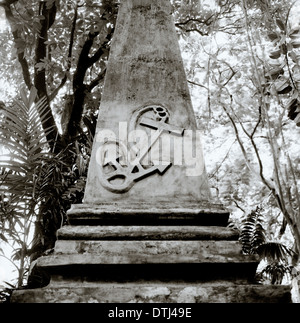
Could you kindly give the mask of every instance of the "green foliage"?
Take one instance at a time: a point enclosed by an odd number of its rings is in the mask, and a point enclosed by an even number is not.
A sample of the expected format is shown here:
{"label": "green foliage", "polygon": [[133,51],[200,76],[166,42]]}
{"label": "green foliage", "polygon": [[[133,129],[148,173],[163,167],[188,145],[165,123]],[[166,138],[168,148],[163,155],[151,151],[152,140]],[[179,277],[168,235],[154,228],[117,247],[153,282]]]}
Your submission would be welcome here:
{"label": "green foliage", "polygon": [[181,37],[186,37],[187,33],[196,32],[201,36],[208,35],[211,31],[212,33],[213,23],[215,20],[215,11],[208,5],[200,5],[199,0],[174,0],[170,2],[173,4],[174,11],[174,15],[176,22],[176,26]]}
{"label": "green foliage", "polygon": [[12,240],[13,246],[13,260],[19,262],[18,268],[18,285],[21,286],[28,266],[29,247],[30,243],[29,239],[31,232],[33,222],[37,215],[37,207],[40,203],[41,189],[39,182],[45,164],[46,148],[47,143],[41,125],[37,110],[44,111],[46,105],[44,99],[40,100],[35,106],[33,103],[36,95],[36,91],[32,90],[28,99],[23,91],[21,94],[21,99],[15,102],[10,107],[4,106],[1,112],[0,139],[1,149],[6,152],[2,155],[0,163],[0,187],[1,201],[0,199],[1,236],[2,240],[8,243]]}
{"label": "green foliage", "polygon": [[[94,114],[98,108],[101,95],[101,85],[103,81],[109,49],[107,37],[113,32],[118,3],[114,1],[69,1],[64,2],[54,1],[38,2],[34,0],[17,0],[12,4],[3,0],[0,5],[5,9],[7,22],[10,28],[3,31],[0,38],[1,63],[0,76],[5,81],[1,86],[0,94],[7,99],[2,109],[5,115],[1,118],[2,152],[8,156],[1,159],[1,240],[13,250],[12,259],[6,259],[15,265],[18,273],[18,281],[16,285],[21,286],[27,273],[30,258],[34,259],[53,246],[56,238],[56,231],[65,221],[66,211],[72,203],[80,203],[83,197],[87,168],[95,125]],[[23,82],[29,90],[35,84],[36,90],[32,91],[29,101],[24,93],[12,105],[8,98],[16,95],[16,89],[20,88]],[[76,125],[76,131],[71,139],[66,135],[62,141],[58,129],[61,123],[53,121],[60,120],[59,115],[65,116],[65,124],[61,126],[68,135],[68,124]],[[63,97],[71,98],[65,105]],[[43,98],[34,106],[38,98]],[[85,63],[87,68],[82,69]]]}
{"label": "green foliage", "polygon": [[276,19],[277,30],[274,31],[267,36],[272,42],[274,49],[270,52],[269,57],[273,60],[270,62],[269,69],[265,77],[267,80],[266,86],[268,91],[271,93],[285,96],[284,108],[287,110],[289,118],[295,122],[300,127],[300,54],[298,49],[300,48],[300,27],[292,27],[282,20],[280,19]]}
{"label": "green foliage", "polygon": [[[186,59],[186,68],[200,128],[204,131],[204,153],[209,174],[215,195],[232,211],[232,219],[240,224],[242,215],[248,214],[259,205],[264,207],[266,237],[270,240],[283,241],[298,253],[300,245],[299,214],[300,207],[299,188],[299,130],[296,126],[298,113],[298,85],[296,81],[299,73],[299,49],[296,43],[297,33],[291,32],[299,29],[296,7],[294,1],[230,1],[230,9],[227,1],[220,1],[218,10],[225,14],[215,16],[214,32],[206,37],[200,37],[197,33],[193,33],[188,40],[182,40],[183,52]],[[279,58],[274,59],[268,56],[278,50]]]}
{"label": "green foliage", "polygon": [[255,211],[253,211],[249,214],[246,217],[242,222],[242,228],[240,238],[241,243],[242,241],[242,249],[245,254],[254,254],[258,252],[258,248],[265,242],[265,231],[263,227],[263,220],[261,210],[258,206]]}
{"label": "green foliage", "polygon": [[294,252],[289,248],[279,242],[267,241],[265,234],[264,221],[261,208],[258,207],[246,216],[242,222],[241,226],[240,241],[242,244],[242,249],[245,254],[258,254],[261,261],[265,261],[266,263],[264,267],[257,275],[257,279],[262,282],[269,278],[272,284],[281,284],[285,275],[287,274],[291,274],[293,267],[289,263],[294,255]]}
{"label": "green foliage", "polygon": [[39,256],[46,250],[53,247],[56,238],[55,234],[57,229],[61,227],[65,221],[66,210],[70,207],[71,203],[77,203],[82,200],[85,183],[88,159],[84,153],[84,144],[77,144],[77,152],[66,149],[56,154],[51,152],[42,127],[39,115],[44,116],[47,105],[44,98],[34,104],[37,90],[33,89],[28,98],[23,90],[19,99],[9,106],[3,106],[1,113],[1,123],[0,128],[1,138],[0,145],[4,153],[0,161],[0,191],[1,195],[0,204],[0,224],[1,240],[10,245],[13,251],[12,260],[18,272],[18,281],[17,286],[21,287],[28,272],[29,261]]}
{"label": "green foliage", "polygon": [[261,272],[257,274],[257,280],[261,282],[267,281],[269,280],[271,284],[282,284],[284,277],[288,276],[291,277],[291,275],[293,267],[285,264],[276,262],[277,263],[268,264]]}

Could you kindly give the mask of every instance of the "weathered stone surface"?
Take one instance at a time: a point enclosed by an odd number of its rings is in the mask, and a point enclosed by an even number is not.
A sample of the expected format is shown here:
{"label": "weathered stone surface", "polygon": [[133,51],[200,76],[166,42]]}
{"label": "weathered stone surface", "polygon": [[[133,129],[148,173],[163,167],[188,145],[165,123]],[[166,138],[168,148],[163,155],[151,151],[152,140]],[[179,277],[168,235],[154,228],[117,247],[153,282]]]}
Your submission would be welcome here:
{"label": "weathered stone surface", "polygon": [[[119,282],[126,281],[138,282],[142,280],[149,281],[204,281],[211,281],[222,280],[226,282],[234,281],[238,284],[244,284],[253,279],[259,261],[257,256],[246,256],[241,253],[241,245],[236,241],[217,241],[213,240],[187,241],[177,241],[167,240],[163,241],[151,240],[146,241],[84,240],[57,240],[54,254],[39,258],[36,263],[37,267],[47,272],[52,277],[52,281],[62,281],[67,287],[71,278],[79,277],[79,282],[82,280]],[[57,278],[60,274],[63,278]]]}
{"label": "weathered stone surface", "polygon": [[293,279],[292,282],[292,297],[293,303],[300,303],[300,277],[299,275]]}
{"label": "weathered stone surface", "polygon": [[68,225],[70,226],[65,226],[58,231],[58,240],[118,240],[120,241],[125,240],[184,240],[238,240],[238,232],[228,228],[207,226],[74,226]]}
{"label": "weathered stone surface", "polygon": [[179,225],[196,225],[219,226],[226,226],[228,222],[229,212],[220,204],[214,204],[201,202],[197,203],[187,202],[184,204],[171,201],[170,202],[160,203],[154,205],[147,203],[124,203],[120,204],[114,203],[104,203],[92,205],[86,204],[80,204],[72,205],[71,209],[67,212],[68,219],[70,224],[84,224],[95,225],[99,224],[106,225]]}
{"label": "weathered stone surface", "polygon": [[149,283],[129,283],[125,284],[107,283],[103,283],[95,285],[85,286],[69,287],[52,288],[48,287],[37,290],[16,291],[13,296],[12,302],[58,303],[287,303],[291,302],[289,286],[242,285],[235,286],[218,284],[214,285],[206,284],[179,283],[173,284]]}
{"label": "weathered stone surface", "polygon": [[[171,130],[161,134],[159,139],[167,139],[171,142],[177,139],[186,139],[188,130],[195,132],[197,128],[173,19],[170,1],[166,0],[122,0],[120,6],[116,28],[114,35],[110,53],[92,153],[84,199],[85,203],[92,206],[96,204],[107,203],[115,203],[121,206],[125,203],[135,203],[145,210],[143,203],[150,204],[158,209],[161,203],[174,201],[185,206],[189,202],[212,202],[202,152],[201,141],[197,142],[198,152],[196,160],[199,165],[199,171],[193,172],[195,165],[187,165],[188,155],[178,153],[177,157],[184,155],[183,162],[176,161],[172,153],[171,160],[167,169],[162,166],[158,171],[134,181],[133,186],[127,189],[117,191],[117,187],[125,185],[128,177],[118,176],[115,191],[106,187],[101,180],[106,176],[100,164],[100,160],[104,159],[101,153],[103,146],[100,139],[100,132],[107,129],[113,138],[116,133],[116,138],[107,140],[111,142],[115,141],[123,160],[127,159],[123,150],[129,150],[136,144],[120,133],[146,129],[142,120],[148,118],[153,123],[157,122],[152,117],[152,108],[156,107],[164,111],[168,118],[160,124],[176,129],[184,129],[173,136]],[[168,150],[172,151],[182,146],[176,143],[162,146],[162,157]],[[136,173],[144,174],[148,169],[142,169],[139,164],[134,173],[130,173],[131,178],[136,178]],[[126,170],[115,160],[109,162],[114,163],[115,173]],[[151,152],[159,150],[159,141],[157,139],[143,163]],[[151,157],[148,165],[162,161]],[[120,123],[127,125],[120,132]],[[189,154],[192,155],[192,147],[190,147]],[[142,148],[147,148],[148,142]],[[124,178],[125,184],[121,183]]]}
{"label": "weathered stone surface", "polygon": [[241,253],[241,245],[236,241],[89,241],[57,240],[55,248],[55,254],[39,258],[38,265],[42,267],[46,267],[61,266],[70,264],[85,264],[89,265],[102,264],[137,264],[170,263],[174,264],[179,263],[243,263],[258,262],[257,257],[253,256],[246,256]]}

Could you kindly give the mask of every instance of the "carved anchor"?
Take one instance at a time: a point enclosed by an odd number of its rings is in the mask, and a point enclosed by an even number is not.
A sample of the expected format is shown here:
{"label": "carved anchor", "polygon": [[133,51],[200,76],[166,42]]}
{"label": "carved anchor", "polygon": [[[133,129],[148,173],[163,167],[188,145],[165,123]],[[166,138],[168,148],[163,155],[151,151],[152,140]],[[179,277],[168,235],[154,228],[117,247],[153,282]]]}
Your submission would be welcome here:
{"label": "carved anchor", "polygon": [[[125,167],[120,164],[121,156],[115,160],[109,161],[105,166],[109,165],[114,168],[114,171],[108,174],[102,174],[105,180],[102,185],[109,190],[118,193],[122,193],[128,191],[138,181],[155,173],[163,174],[172,164],[170,163],[163,165],[162,164],[158,165],[151,166],[150,168],[144,168],[141,164],[142,160],[147,154],[163,133],[167,133],[179,136],[182,136],[184,132],[184,128],[180,128],[166,123],[167,119],[167,115],[158,118],[158,121],[147,117],[142,117],[140,121],[140,125],[148,127],[156,130],[151,138],[151,141],[148,147],[145,147],[137,157],[133,161],[129,167]],[[118,179],[122,180],[122,183],[115,185],[110,182]],[[162,116],[163,112],[158,115]]]}

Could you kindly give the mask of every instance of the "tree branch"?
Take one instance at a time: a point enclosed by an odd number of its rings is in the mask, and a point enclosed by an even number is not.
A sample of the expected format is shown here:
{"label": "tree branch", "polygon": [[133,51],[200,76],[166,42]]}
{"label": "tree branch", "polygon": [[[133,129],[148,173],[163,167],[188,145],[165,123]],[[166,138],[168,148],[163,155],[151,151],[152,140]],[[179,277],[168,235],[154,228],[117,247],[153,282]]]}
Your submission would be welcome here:
{"label": "tree branch", "polygon": [[244,156],[245,161],[250,171],[251,171],[262,180],[264,185],[268,188],[275,199],[279,209],[280,209],[286,219],[292,230],[296,241],[297,241],[297,251],[299,251],[299,248],[300,234],[298,230],[296,222],[291,217],[285,206],[285,204],[283,198],[280,193],[276,191],[275,187],[271,186],[268,182],[263,180],[265,177],[261,177],[261,173],[258,175],[255,170],[251,167],[250,162],[249,164],[247,153],[244,147],[241,139],[236,125],[235,122],[227,110],[225,106],[222,107],[230,120],[233,126],[236,136],[238,142],[240,146],[242,152]]}
{"label": "tree branch", "polygon": [[113,30],[111,30],[109,34],[106,36],[105,41],[101,44],[99,48],[92,57],[89,57],[89,53],[93,45],[94,40],[99,34],[99,32],[90,32],[82,48],[77,65],[77,68],[74,74],[73,83],[74,98],[74,102],[67,127],[64,136],[68,136],[72,137],[76,136],[80,128],[80,123],[82,116],[84,106],[84,102],[86,94],[91,91],[94,87],[98,85],[104,77],[105,71],[104,69],[89,85],[85,85],[84,81],[87,69],[89,68],[100,59],[103,54],[108,50],[107,46],[113,35]]}
{"label": "tree branch", "polygon": [[82,48],[78,61],[76,70],[74,74],[73,82],[73,86],[74,90],[75,90],[83,84],[86,72],[90,65],[89,58],[89,53],[91,48],[93,44],[94,39],[98,36],[99,32],[93,32],[95,33],[90,32]]}
{"label": "tree branch", "polygon": [[245,209],[242,208],[236,201],[237,200],[233,200],[233,201],[237,208],[239,208],[244,214],[246,212]]}
{"label": "tree branch", "polygon": [[65,72],[65,74],[59,85],[49,96],[49,100],[50,102],[55,98],[57,94],[60,90],[65,84],[67,80],[67,74],[70,70],[71,66],[71,62],[73,47],[75,36],[76,25],[78,14],[78,3],[76,3],[72,25],[70,36],[70,40],[68,54],[68,63],[67,68]]}
{"label": "tree branch", "polygon": [[225,87],[231,80],[235,75],[236,74],[236,70],[235,72],[230,66],[230,68],[232,72],[230,76],[222,86]]}
{"label": "tree branch", "polygon": [[[8,21],[11,28],[15,44],[21,39],[18,32],[15,27],[14,24],[14,20],[15,20],[12,12],[10,6],[13,3],[17,1],[5,1],[0,3],[0,6],[3,6],[4,8],[7,20]],[[21,66],[24,81],[29,91],[32,87],[32,83],[30,74],[29,70],[29,66],[27,61],[25,57],[24,51],[18,51],[18,60]]]}
{"label": "tree branch", "polygon": [[[43,119],[42,125],[46,135],[47,140],[52,148],[53,148],[55,152],[58,148],[55,143],[60,137],[53,115],[51,110],[49,98],[47,91],[46,82],[46,72],[45,68],[39,69],[35,66],[34,81],[34,85],[37,90],[38,100],[45,96],[47,103],[48,107],[47,114]],[[40,63],[46,57],[47,51],[47,47],[45,43],[48,39],[48,30],[55,21],[56,9],[55,1],[50,8],[47,8],[47,3],[41,1],[40,4],[39,13],[45,18],[40,21],[41,27],[36,41],[35,56],[35,64]]]}
{"label": "tree branch", "polygon": [[243,124],[239,118],[235,115],[238,120],[240,125],[247,136],[248,137],[255,152],[256,157],[259,167],[259,175],[261,180],[266,187],[271,191],[274,189],[270,183],[267,180],[264,175],[263,163],[262,162],[259,152],[258,148],[255,141],[254,140],[254,135],[257,129],[257,128],[261,121],[261,106],[259,109],[260,113],[259,114],[259,118],[251,134],[246,130]]}
{"label": "tree branch", "polygon": [[236,138],[229,148],[225,156],[221,162],[219,163],[218,164],[216,168],[212,173],[213,176],[215,176],[215,175],[219,170],[225,161],[228,157],[232,147],[236,142],[237,140]]}
{"label": "tree branch", "polygon": [[186,29],[179,25],[177,27],[185,32],[196,32],[200,34],[202,36],[207,36],[210,34],[207,32],[203,32],[196,28]]}
{"label": "tree branch", "polygon": [[186,25],[191,22],[196,22],[200,24],[204,24],[208,26],[211,25],[211,22],[208,22],[216,15],[214,14],[212,15],[206,19],[204,20],[197,18],[189,18],[185,21],[183,22],[179,22],[175,24],[175,26],[180,28],[181,26]]}
{"label": "tree branch", "polygon": [[87,69],[90,67],[89,53],[92,46],[95,38],[98,36],[99,32],[89,32],[89,33],[80,53],[78,61],[76,70],[74,74],[73,81],[73,90],[74,94],[73,105],[70,112],[70,116],[65,132],[63,136],[65,139],[76,136],[80,127],[80,123],[84,106],[84,100],[86,95],[87,89],[84,81]]}
{"label": "tree branch", "polygon": [[201,84],[188,80],[188,83],[193,85],[201,87],[207,90],[208,91],[210,90],[205,86]]}
{"label": "tree branch", "polygon": [[102,70],[99,74],[94,80],[90,82],[90,84],[86,86],[86,88],[87,92],[91,92],[93,88],[97,86],[102,80],[104,80],[106,72],[106,69]]}
{"label": "tree branch", "polygon": [[[238,129],[234,120],[230,114],[225,106],[223,104],[223,109],[228,117],[233,127],[235,132],[236,138],[238,142],[244,157],[246,163],[249,170],[253,171],[253,170],[249,162],[247,153],[245,149],[242,141],[240,137]],[[256,173],[255,171],[254,173]]]}
{"label": "tree branch", "polygon": [[88,59],[88,67],[92,66],[93,64],[97,62],[104,53],[107,45],[111,39],[114,31],[113,29],[106,37],[105,41],[104,41],[94,55]]}

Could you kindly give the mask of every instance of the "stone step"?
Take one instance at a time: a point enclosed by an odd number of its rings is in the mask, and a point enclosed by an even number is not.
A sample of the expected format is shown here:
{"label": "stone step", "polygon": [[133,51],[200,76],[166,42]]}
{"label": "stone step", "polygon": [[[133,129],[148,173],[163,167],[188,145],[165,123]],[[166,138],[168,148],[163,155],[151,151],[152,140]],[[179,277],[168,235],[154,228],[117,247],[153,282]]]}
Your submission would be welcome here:
{"label": "stone step", "polygon": [[59,240],[180,240],[234,240],[238,240],[239,236],[238,232],[228,228],[213,226],[76,226],[68,225],[58,230],[57,235]]}
{"label": "stone step", "polygon": [[216,241],[212,240],[194,241],[175,241],[171,240],[159,241],[154,240],[148,241],[138,241],[134,240],[130,241],[74,240],[57,240],[55,247],[55,251],[53,255],[46,256],[39,259],[39,265],[47,266],[73,264],[119,264],[168,263],[230,263],[253,262],[258,262],[257,256],[246,256],[242,254],[241,246],[238,241]]}
{"label": "stone step", "polygon": [[81,204],[73,205],[67,213],[69,224],[80,225],[159,225],[169,225],[174,226],[179,225],[184,226],[188,225],[217,226],[226,227],[228,223],[229,213],[222,205],[205,203],[187,203],[184,207],[176,202],[166,203],[161,202],[154,206],[152,204],[140,203],[120,204],[116,203],[91,205],[87,204]]}
{"label": "stone step", "polygon": [[46,264],[37,264],[44,267],[36,267],[42,270],[47,280],[43,286],[48,285],[51,277],[51,283],[69,285],[73,280],[79,283],[86,282],[146,282],[169,282],[173,281],[180,282],[192,282],[196,283],[205,282],[214,282],[218,281],[227,282],[231,282],[237,284],[247,284],[253,282],[258,263],[253,262],[233,263],[207,263],[185,264],[103,264],[91,263],[87,264],[78,262],[76,263],[58,263],[53,262]]}
{"label": "stone step", "polygon": [[68,286],[52,287],[51,286],[41,289],[21,290],[13,292],[12,303],[25,303],[29,302],[40,303],[110,303],[290,303],[291,299],[290,286],[266,285],[247,285],[205,284],[183,283],[177,282],[168,284],[158,283],[96,283],[89,285],[81,285],[77,283],[72,287]]}
{"label": "stone step", "polygon": [[51,282],[63,282],[67,284],[71,281],[79,278],[79,282],[84,281],[136,282],[143,281],[163,281],[204,282],[222,280],[245,284],[253,280],[259,261],[256,255],[247,256],[242,253],[241,245],[238,240],[237,232],[231,229],[214,226],[84,226],[74,226],[70,225],[62,228],[58,231],[58,236],[53,253],[36,260],[34,267],[35,272],[43,272],[46,276],[44,286]]}
{"label": "stone step", "polygon": [[213,240],[201,240],[197,241],[189,240],[176,241],[172,240],[142,240],[117,241],[113,240],[57,240],[53,254],[39,258],[36,262],[36,267],[45,271],[52,277],[60,275],[66,280],[71,277],[79,276],[83,279],[89,277],[93,280],[118,281],[153,280],[167,280],[171,279],[187,281],[209,281],[218,279],[250,281],[254,277],[259,261],[256,255],[247,256],[242,254],[241,247],[239,241]]}

